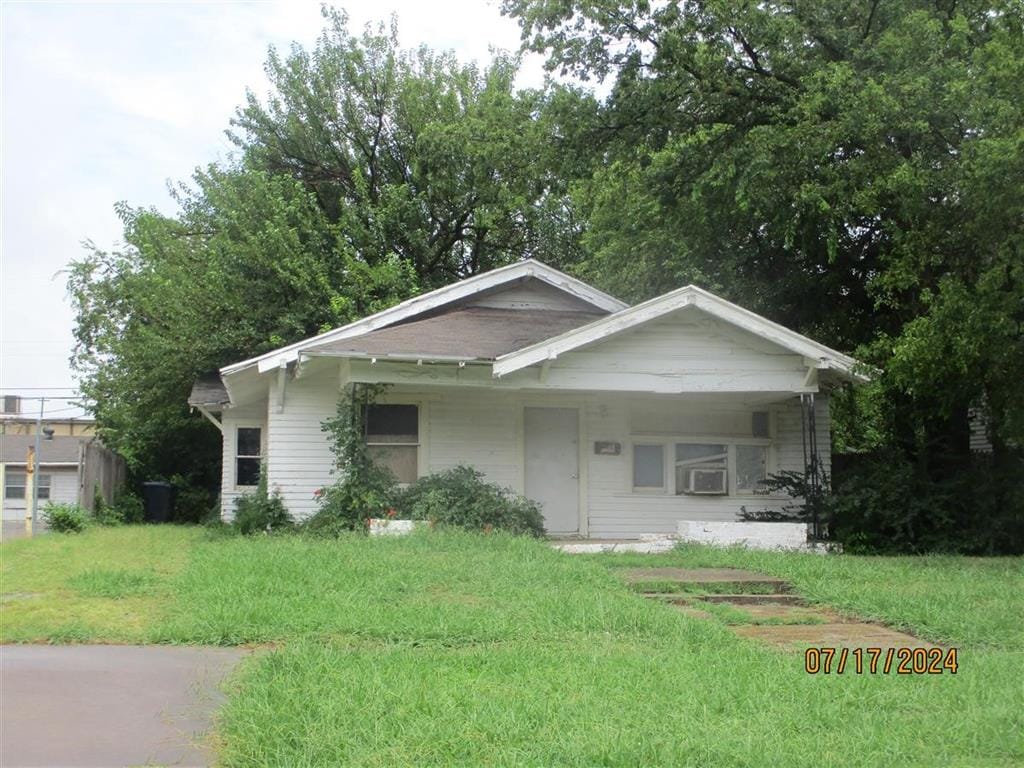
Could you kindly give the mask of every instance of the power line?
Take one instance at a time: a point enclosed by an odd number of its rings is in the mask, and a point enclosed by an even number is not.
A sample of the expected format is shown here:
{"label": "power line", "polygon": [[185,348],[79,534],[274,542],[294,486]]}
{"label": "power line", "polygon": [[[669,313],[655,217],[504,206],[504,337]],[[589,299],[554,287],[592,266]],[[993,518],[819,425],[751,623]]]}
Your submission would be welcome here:
{"label": "power line", "polygon": [[52,387],[45,387],[38,386],[34,387],[0,387],[0,391],[14,391],[18,390],[25,391],[77,391],[79,387],[60,387],[56,386]]}

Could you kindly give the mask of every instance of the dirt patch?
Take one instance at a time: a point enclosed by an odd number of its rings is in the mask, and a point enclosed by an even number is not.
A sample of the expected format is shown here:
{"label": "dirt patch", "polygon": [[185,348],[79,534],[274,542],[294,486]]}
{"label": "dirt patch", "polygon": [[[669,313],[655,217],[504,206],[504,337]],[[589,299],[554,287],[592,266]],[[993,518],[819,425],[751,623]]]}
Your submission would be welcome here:
{"label": "dirt patch", "polygon": [[42,593],[26,592],[10,592],[6,593],[0,594],[0,604],[35,598],[41,596]]}
{"label": "dirt patch", "polygon": [[781,648],[796,649],[811,647],[861,648],[876,647],[885,649],[909,647],[914,648],[932,648],[937,646],[905,633],[880,625],[864,622],[848,621],[835,623],[819,624],[732,626],[733,631],[743,637],[753,638]]}

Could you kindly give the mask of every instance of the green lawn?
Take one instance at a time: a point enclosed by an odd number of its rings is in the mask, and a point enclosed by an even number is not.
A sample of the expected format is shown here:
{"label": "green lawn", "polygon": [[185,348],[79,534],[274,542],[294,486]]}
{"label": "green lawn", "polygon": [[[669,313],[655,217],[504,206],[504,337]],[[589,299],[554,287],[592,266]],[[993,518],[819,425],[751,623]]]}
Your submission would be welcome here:
{"label": "green lawn", "polygon": [[[818,557],[688,548],[663,556],[566,556],[530,540],[435,533],[388,539],[221,538],[185,528],[130,528],[1,545],[4,641],[124,640],[181,643],[262,644],[228,685],[229,696],[218,723],[221,762],[230,766],[576,765],[845,766],[1010,766],[1024,762],[1024,570],[1020,559]],[[957,676],[809,676],[800,657],[735,638],[722,621],[693,619],[631,593],[614,574],[617,567],[636,564],[737,565],[784,576],[814,600],[897,624],[961,648]]]}

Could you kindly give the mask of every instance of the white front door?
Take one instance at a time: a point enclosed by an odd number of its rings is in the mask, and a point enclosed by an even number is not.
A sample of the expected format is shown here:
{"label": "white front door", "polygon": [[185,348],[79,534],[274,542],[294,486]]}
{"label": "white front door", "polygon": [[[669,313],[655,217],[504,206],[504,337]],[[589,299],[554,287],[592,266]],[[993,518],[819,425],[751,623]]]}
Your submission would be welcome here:
{"label": "white front door", "polygon": [[526,496],[541,504],[547,531],[551,534],[574,534],[579,532],[579,481],[578,410],[571,408],[526,407],[524,412],[525,456],[525,484]]}

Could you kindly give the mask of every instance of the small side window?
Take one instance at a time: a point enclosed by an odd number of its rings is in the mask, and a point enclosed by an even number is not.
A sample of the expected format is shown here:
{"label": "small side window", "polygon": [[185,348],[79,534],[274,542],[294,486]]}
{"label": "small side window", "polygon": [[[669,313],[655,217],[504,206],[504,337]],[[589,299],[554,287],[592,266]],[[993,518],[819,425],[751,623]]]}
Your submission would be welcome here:
{"label": "small side window", "polygon": [[262,429],[257,427],[238,427],[236,437],[236,486],[258,486],[262,459]]}

